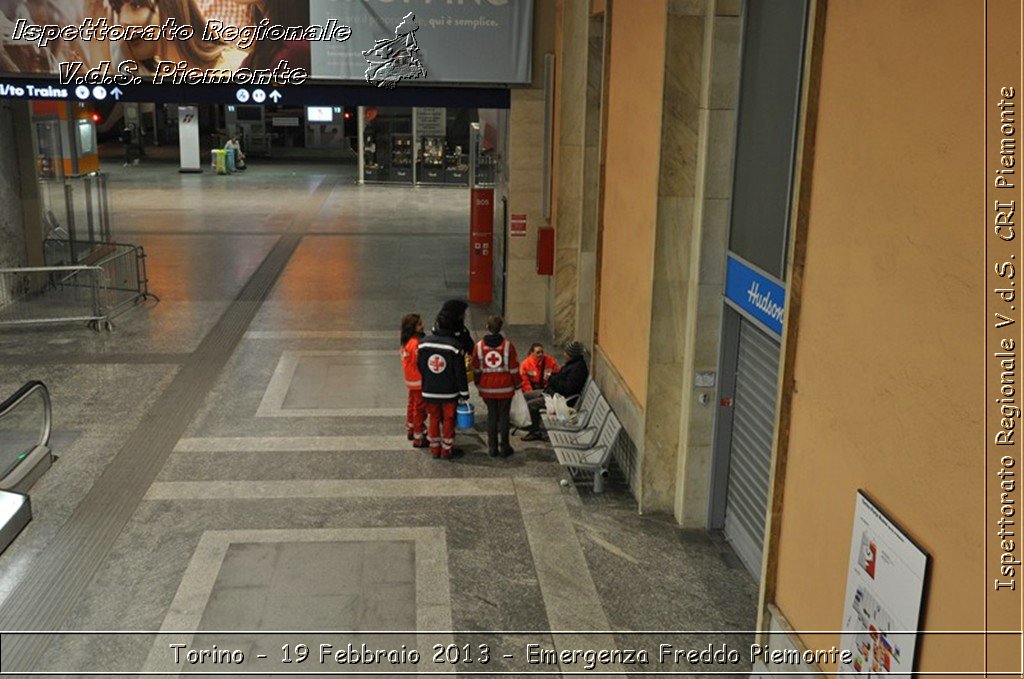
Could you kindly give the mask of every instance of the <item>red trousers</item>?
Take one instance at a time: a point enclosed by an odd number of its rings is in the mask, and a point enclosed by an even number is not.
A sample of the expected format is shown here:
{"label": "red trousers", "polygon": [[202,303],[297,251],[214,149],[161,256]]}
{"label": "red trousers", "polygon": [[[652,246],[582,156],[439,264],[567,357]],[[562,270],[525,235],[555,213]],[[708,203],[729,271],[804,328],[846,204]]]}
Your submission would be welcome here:
{"label": "red trousers", "polygon": [[426,409],[421,390],[415,390],[409,389],[408,396],[406,430],[408,435],[412,436],[413,440],[417,443],[422,441],[426,433]]}
{"label": "red trousers", "polygon": [[429,417],[429,431],[428,436],[431,452],[435,458],[439,457],[450,458],[454,443],[457,402],[436,403],[430,402],[425,403],[427,413]]}

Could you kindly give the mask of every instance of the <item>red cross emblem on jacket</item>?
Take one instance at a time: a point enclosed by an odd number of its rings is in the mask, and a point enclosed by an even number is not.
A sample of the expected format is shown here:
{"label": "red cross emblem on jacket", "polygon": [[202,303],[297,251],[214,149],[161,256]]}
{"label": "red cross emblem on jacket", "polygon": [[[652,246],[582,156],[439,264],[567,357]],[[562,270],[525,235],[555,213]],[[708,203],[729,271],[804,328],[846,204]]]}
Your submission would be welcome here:
{"label": "red cross emblem on jacket", "polygon": [[447,363],[443,357],[435,354],[428,361],[428,366],[433,373],[440,374],[445,370]]}
{"label": "red cross emblem on jacket", "polygon": [[482,340],[476,344],[473,354],[472,362],[474,369],[480,371],[477,381],[477,388],[482,398],[489,399],[510,399],[519,385],[518,370],[519,366],[518,359],[514,346],[504,338],[499,345],[495,347],[487,346],[486,341]]}

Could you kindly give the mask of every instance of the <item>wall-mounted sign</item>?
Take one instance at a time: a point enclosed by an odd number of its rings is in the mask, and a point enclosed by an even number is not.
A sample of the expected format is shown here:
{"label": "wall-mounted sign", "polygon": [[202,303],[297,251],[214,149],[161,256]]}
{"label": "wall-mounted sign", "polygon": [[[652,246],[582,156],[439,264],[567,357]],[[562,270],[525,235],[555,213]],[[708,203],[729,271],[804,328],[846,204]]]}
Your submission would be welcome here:
{"label": "wall-mounted sign", "polygon": [[786,299],[786,290],[780,282],[732,253],[728,255],[725,296],[732,306],[764,327],[777,338],[781,338]]}
{"label": "wall-mounted sign", "polygon": [[853,652],[851,661],[840,666],[840,673],[857,673],[863,676],[910,677],[914,668],[917,634],[908,632],[918,629],[923,596],[928,555],[916,545],[862,493],[857,494],[842,630],[841,648]]}
{"label": "wall-mounted sign", "polygon": [[447,109],[442,107],[416,107],[414,112],[416,127],[416,133],[419,138],[426,137],[435,137],[442,138],[446,137],[447,131]]}
{"label": "wall-mounted sign", "polygon": [[510,237],[515,238],[523,238],[527,237],[528,229],[528,219],[526,214],[513,214],[510,218]]}

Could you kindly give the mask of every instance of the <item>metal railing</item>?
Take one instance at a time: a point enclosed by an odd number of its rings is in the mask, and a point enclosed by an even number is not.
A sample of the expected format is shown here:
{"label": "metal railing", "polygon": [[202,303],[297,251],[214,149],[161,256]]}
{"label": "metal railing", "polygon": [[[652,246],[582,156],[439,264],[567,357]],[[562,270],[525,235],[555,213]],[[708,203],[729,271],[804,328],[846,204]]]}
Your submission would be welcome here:
{"label": "metal railing", "polygon": [[48,240],[44,248],[48,266],[0,269],[0,327],[76,322],[85,322],[94,330],[113,330],[113,318],[135,305],[150,299],[160,300],[149,292],[145,250],[140,246],[114,243],[94,243],[84,256],[77,257],[82,263],[62,266],[62,253],[80,253],[79,244],[73,241]]}
{"label": "metal railing", "polygon": [[52,423],[52,408],[48,390],[42,382],[33,381],[26,384],[0,404],[0,490],[20,492],[26,492],[42,473],[48,469],[53,459],[49,446]]}
{"label": "metal railing", "polygon": [[[58,228],[67,235],[70,241],[80,246],[111,240],[110,213],[107,182],[107,176],[102,173],[93,173],[86,176],[41,180],[44,219],[52,230]],[[77,252],[73,252],[66,264],[78,264]]]}

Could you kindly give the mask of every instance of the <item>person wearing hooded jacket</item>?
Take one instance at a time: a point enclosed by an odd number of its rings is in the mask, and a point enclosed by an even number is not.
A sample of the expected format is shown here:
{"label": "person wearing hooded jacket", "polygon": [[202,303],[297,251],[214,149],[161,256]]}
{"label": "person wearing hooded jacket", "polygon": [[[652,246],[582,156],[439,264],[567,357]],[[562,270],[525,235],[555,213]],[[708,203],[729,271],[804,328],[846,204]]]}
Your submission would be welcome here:
{"label": "person wearing hooded jacket", "polygon": [[465,320],[468,304],[464,301],[457,299],[451,299],[444,303],[438,315],[439,322],[443,322],[446,327],[451,329],[460,349],[467,373],[467,382],[474,381],[475,376],[472,372],[471,363],[471,358],[474,348],[474,341],[466,325]]}
{"label": "person wearing hooded jacket", "polygon": [[453,459],[456,411],[458,402],[468,400],[469,395],[463,349],[457,333],[465,327],[457,324],[458,318],[441,313],[438,317],[432,334],[419,342],[417,364],[421,375],[422,395],[429,421],[428,434],[429,447],[434,458]]}
{"label": "person wearing hooded jacket", "polygon": [[445,327],[451,329],[460,349],[465,356],[471,356],[475,342],[465,324],[465,318],[468,305],[464,300],[453,299],[445,302],[438,315],[438,322],[444,321]]}
{"label": "person wearing hooded jacket", "polygon": [[564,350],[566,360],[559,373],[552,375],[544,392],[530,392],[527,396],[527,403],[531,417],[531,425],[529,431],[523,440],[539,440],[545,438],[545,434],[541,431],[541,421],[540,414],[545,408],[546,404],[542,394],[561,395],[568,399],[577,396],[582,393],[589,376],[589,369],[585,360],[585,349],[582,343],[575,341],[567,345]]}
{"label": "person wearing hooded jacket", "polygon": [[475,345],[472,360],[474,371],[478,374],[477,387],[488,408],[488,444],[490,457],[510,457],[513,453],[509,436],[511,402],[516,391],[522,388],[517,354],[514,345],[501,334],[504,322],[500,316],[491,316],[487,322],[488,335]]}

